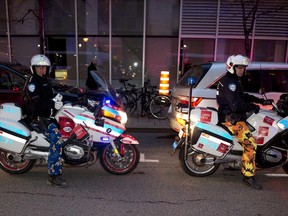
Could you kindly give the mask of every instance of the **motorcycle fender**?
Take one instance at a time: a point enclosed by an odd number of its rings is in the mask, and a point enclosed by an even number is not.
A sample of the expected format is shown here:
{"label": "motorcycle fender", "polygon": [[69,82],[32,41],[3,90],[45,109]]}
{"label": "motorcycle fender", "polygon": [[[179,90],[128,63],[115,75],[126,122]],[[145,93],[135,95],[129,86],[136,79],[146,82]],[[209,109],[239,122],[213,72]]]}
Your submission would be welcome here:
{"label": "motorcycle fender", "polygon": [[136,140],[137,139],[133,137],[133,136],[125,134],[122,134],[120,138],[120,141],[124,144],[138,144],[140,143]]}

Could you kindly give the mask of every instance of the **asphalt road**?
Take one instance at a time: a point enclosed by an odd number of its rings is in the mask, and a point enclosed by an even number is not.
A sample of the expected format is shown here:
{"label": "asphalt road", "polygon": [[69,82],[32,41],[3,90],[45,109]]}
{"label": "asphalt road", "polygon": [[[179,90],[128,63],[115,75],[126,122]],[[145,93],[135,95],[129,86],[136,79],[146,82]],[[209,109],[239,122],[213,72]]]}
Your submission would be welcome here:
{"label": "asphalt road", "polygon": [[179,165],[177,155],[171,156],[171,146],[174,134],[168,133],[151,133],[147,133],[131,132],[140,142],[141,162],[133,173],[123,176],[117,176],[106,173],[98,162],[93,166],[86,168],[65,167],[63,177],[68,180],[70,187],[65,189],[52,187],[46,184],[46,166],[36,166],[30,172],[20,175],[10,175],[0,170],[0,211],[2,216],[43,215],[47,216],[70,215],[107,215],[116,216],[133,215],[137,216],[152,215],[178,216],[205,215],[249,215],[253,216],[272,215],[282,216],[287,215],[288,197],[288,178],[281,169],[273,170],[257,171],[257,181],[262,184],[264,189],[260,191],[255,190],[243,185],[240,171],[224,171],[220,169],[211,176],[203,178],[192,177],[183,172]]}

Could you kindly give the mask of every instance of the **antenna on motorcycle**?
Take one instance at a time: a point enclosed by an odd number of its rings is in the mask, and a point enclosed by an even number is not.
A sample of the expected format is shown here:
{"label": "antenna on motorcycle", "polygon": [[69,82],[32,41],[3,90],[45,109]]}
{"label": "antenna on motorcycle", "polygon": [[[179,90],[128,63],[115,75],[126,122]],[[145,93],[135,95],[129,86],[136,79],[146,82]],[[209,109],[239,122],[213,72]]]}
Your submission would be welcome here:
{"label": "antenna on motorcycle", "polygon": [[192,95],[192,91],[193,87],[196,83],[196,81],[197,81],[195,77],[191,76],[189,77],[188,78],[188,85],[190,86],[189,93],[188,111],[188,120],[186,125],[186,129],[185,146],[185,155],[184,159],[187,160],[188,148],[188,140],[190,133],[191,135],[190,130],[190,119],[191,109]]}

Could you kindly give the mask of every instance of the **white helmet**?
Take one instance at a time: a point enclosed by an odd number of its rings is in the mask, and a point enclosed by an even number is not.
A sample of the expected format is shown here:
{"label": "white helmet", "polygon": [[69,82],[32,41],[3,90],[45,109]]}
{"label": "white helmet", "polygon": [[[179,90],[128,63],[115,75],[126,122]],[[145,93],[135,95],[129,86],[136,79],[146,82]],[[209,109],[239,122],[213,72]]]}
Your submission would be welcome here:
{"label": "white helmet", "polygon": [[228,58],[226,63],[226,67],[227,71],[231,73],[232,74],[234,74],[235,70],[234,69],[235,66],[240,65],[247,67],[249,64],[249,59],[247,57],[240,55],[233,55],[229,57]]}
{"label": "white helmet", "polygon": [[34,55],[31,59],[30,68],[33,74],[34,72],[34,66],[45,66],[47,67],[47,71],[49,71],[49,67],[51,66],[51,62],[50,62],[49,58],[42,54],[36,54],[38,55]]}

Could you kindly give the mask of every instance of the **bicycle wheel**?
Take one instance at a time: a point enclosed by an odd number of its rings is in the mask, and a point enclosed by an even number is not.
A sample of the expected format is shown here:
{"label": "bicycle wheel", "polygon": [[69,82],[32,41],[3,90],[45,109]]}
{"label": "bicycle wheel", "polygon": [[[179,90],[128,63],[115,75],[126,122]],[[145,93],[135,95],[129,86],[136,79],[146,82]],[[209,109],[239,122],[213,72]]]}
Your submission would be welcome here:
{"label": "bicycle wheel", "polygon": [[158,119],[163,119],[167,118],[168,111],[171,104],[171,100],[168,96],[164,95],[159,95],[155,97],[154,97],[150,103],[150,111],[153,117],[157,118]]}
{"label": "bicycle wheel", "polygon": [[135,112],[137,109],[137,101],[134,100],[136,99],[129,95],[121,95],[120,97],[121,103],[122,101],[124,108],[125,113],[126,111],[127,116],[132,116]]}

